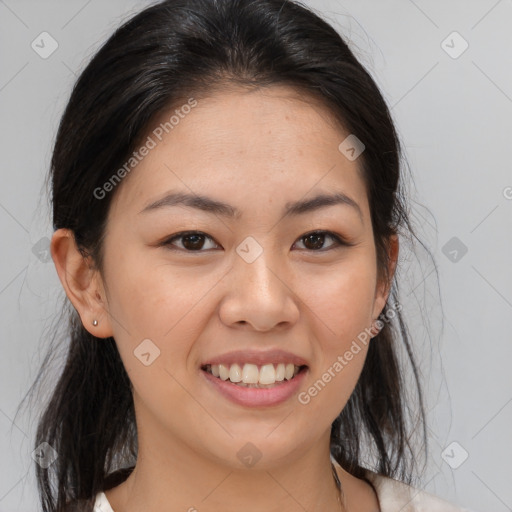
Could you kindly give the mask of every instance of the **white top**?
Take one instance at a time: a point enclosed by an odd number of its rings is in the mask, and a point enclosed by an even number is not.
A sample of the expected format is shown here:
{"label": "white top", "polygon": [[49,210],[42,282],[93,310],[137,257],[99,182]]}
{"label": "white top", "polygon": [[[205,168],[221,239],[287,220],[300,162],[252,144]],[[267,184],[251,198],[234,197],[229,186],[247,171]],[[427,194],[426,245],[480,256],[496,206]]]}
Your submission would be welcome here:
{"label": "white top", "polygon": [[95,504],[94,505],[93,512],[114,512],[104,492],[100,491],[96,496]]}
{"label": "white top", "polygon": [[[468,509],[460,508],[445,501],[433,495],[417,489],[402,482],[368,471],[366,475],[375,488],[377,495],[381,512],[472,512]],[[104,492],[100,491],[96,496],[94,508],[94,512],[115,512],[112,508]]]}
{"label": "white top", "polygon": [[468,509],[458,507],[438,497],[399,481],[368,471],[367,470],[366,476],[373,485],[376,491],[380,507],[381,512],[472,512]]}

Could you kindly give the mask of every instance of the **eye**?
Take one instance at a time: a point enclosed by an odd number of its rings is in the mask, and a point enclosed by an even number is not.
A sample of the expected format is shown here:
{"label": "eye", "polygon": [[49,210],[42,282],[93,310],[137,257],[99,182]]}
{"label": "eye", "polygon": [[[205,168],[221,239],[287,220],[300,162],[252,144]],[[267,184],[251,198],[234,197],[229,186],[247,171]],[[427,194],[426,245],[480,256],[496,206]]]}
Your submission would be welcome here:
{"label": "eye", "polygon": [[[205,240],[210,240],[214,246],[219,247],[209,235],[199,231],[188,231],[175,234],[166,240],[161,244],[172,250],[183,250],[186,252],[204,252]],[[316,252],[323,252],[341,246],[348,246],[352,245],[334,233],[327,231],[317,230],[301,236],[299,240],[304,241],[305,250]],[[327,237],[334,241],[329,247],[321,249]],[[177,240],[181,240],[181,247],[173,243]],[[211,246],[209,249],[216,248]]]}
{"label": "eye", "polygon": [[[331,232],[327,231],[316,231],[305,234],[299,240],[305,241],[306,250],[315,252],[322,252],[330,250],[340,246],[347,246],[352,245],[347,242],[337,235]],[[329,238],[335,242],[326,248],[321,249],[324,243],[326,238]]]}
{"label": "eye", "polygon": [[204,247],[204,240],[207,239],[214,241],[211,237],[202,232],[198,231],[188,231],[179,233],[164,241],[162,245],[167,246],[174,246],[173,242],[176,240],[182,239],[182,247],[174,248],[176,247],[168,247],[172,250],[184,250],[188,252],[205,252],[200,250]]}

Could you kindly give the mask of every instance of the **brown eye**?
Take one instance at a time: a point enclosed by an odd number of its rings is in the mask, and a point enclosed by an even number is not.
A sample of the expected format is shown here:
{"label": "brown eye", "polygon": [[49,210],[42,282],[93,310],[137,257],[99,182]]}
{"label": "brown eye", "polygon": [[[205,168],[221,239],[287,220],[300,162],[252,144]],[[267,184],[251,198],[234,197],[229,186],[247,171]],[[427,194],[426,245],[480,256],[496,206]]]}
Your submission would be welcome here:
{"label": "brown eye", "polygon": [[[343,241],[339,236],[327,231],[315,231],[302,236],[299,240],[302,240],[306,249],[312,251],[317,252],[325,250],[329,250],[338,246],[349,245],[349,244]],[[335,242],[326,248],[323,248],[326,238],[329,239],[329,238]]]}
{"label": "brown eye", "polygon": [[183,242],[182,243],[184,247],[188,250],[197,250],[202,248],[204,244],[204,235],[193,234],[191,235],[187,235],[182,237]]}
{"label": "brown eye", "polygon": [[[174,235],[161,244],[173,250],[183,250],[187,252],[205,252],[203,249],[205,245],[205,240],[213,240],[212,238],[204,233],[197,231],[193,231],[189,232],[185,232]],[[181,247],[177,246],[173,242],[181,239]]]}

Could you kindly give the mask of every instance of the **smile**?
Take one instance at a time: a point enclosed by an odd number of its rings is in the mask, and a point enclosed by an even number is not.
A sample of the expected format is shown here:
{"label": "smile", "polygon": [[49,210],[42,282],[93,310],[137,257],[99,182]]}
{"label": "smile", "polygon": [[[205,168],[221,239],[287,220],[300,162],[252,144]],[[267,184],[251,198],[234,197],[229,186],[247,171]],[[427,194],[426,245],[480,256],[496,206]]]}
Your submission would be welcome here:
{"label": "smile", "polygon": [[284,363],[274,364],[270,363],[262,365],[250,364],[252,363],[239,364],[235,363],[230,365],[219,364],[205,365],[202,369],[215,377],[224,381],[228,381],[241,387],[260,388],[268,388],[273,387],[277,384],[293,379],[299,372],[307,367],[304,365],[299,366],[292,363]]}
{"label": "smile", "polygon": [[[209,390],[237,405],[251,408],[272,407],[283,403],[289,400],[300,391],[301,386],[308,372],[307,365],[297,366],[290,363],[264,364],[261,367],[250,363],[242,364],[235,363],[228,366],[219,364],[201,366],[200,373],[205,379]],[[230,381],[232,377],[235,382]],[[217,377],[213,372],[218,373]]]}

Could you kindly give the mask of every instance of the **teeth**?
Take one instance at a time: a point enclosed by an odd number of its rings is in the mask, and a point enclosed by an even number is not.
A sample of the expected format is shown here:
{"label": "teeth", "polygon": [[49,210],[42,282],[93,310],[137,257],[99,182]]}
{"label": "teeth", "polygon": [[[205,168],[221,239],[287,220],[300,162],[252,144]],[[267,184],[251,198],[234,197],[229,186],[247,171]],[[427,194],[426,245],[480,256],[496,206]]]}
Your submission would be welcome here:
{"label": "teeth", "polygon": [[267,364],[263,366],[262,366],[259,373],[259,383],[262,384],[274,384],[276,380],[275,377],[275,369],[273,364]]}
{"label": "teeth", "polygon": [[285,368],[285,379],[287,379],[288,380],[292,378],[294,374],[294,365],[292,364],[287,364]]}
{"label": "teeth", "polygon": [[267,364],[263,365],[259,368],[256,364],[246,363],[242,365],[234,364],[229,366],[221,364],[215,365],[207,365],[206,370],[215,376],[225,381],[227,380],[245,387],[256,387],[273,385],[277,382],[291,379],[299,372],[299,367],[291,363],[286,364],[280,363],[276,365],[272,364]]}
{"label": "teeth", "polygon": [[259,375],[258,366],[251,364],[244,364],[242,374],[242,379],[243,383],[248,384],[257,384],[259,381]]}
{"label": "teeth", "polygon": [[285,377],[285,364],[281,363],[277,365],[276,369],[275,380],[278,381],[283,381]]}
{"label": "teeth", "polygon": [[212,375],[213,373],[213,366],[218,366],[218,370],[220,378],[225,381],[229,379],[229,369],[227,366],[220,364],[219,365],[215,365],[211,366],[212,370]]}
{"label": "teeth", "polygon": [[230,366],[229,375],[229,380],[232,382],[237,383],[242,381],[242,371],[239,365],[238,364],[234,364]]}

